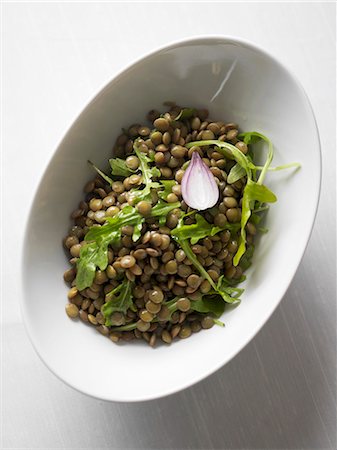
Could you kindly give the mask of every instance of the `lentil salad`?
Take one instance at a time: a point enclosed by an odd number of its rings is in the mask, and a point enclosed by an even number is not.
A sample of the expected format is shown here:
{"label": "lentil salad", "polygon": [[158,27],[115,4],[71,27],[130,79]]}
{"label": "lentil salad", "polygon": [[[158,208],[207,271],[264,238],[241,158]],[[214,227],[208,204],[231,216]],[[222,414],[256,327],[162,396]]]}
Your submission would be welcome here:
{"label": "lentil salad", "polygon": [[[269,139],[257,132],[240,133],[237,124],[208,119],[208,111],[204,109],[183,108],[172,103],[164,114],[152,109],[147,116],[150,126],[133,124],[118,137],[113,148],[113,157],[109,161],[111,174],[107,175],[91,163],[97,174],[84,188],[85,196],[71,216],[74,223],[64,241],[71,266],[64,274],[64,279],[70,286],[66,311],[70,318],[78,318],[91,325],[114,342],[137,339],[146,341],[153,347],[158,339],[167,344],[178,338],[184,339],[201,330],[224,324],[219,320],[227,304],[239,303],[244,290],[237,286],[245,280],[244,273],[251,264],[254,251],[254,239],[260,228],[261,217],[268,208],[267,203],[276,202],[276,197],[263,183],[267,171],[299,166],[295,163],[275,168],[270,167],[273,155],[273,147]],[[194,193],[193,177],[202,175],[202,170],[211,176],[211,182],[216,184],[216,196],[212,205],[206,208],[189,207],[199,201]],[[254,165],[254,146],[259,140],[269,144],[265,166]],[[190,184],[190,194],[183,186]],[[203,190],[208,187],[206,176]]]}

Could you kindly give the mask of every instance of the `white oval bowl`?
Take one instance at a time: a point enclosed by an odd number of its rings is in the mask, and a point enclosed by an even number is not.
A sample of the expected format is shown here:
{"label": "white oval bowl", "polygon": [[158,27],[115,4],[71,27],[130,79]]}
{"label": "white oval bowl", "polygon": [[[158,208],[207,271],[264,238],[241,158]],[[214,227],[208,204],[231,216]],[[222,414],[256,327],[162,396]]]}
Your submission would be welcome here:
{"label": "white oval bowl", "polygon": [[[130,66],[113,79],[89,104],[70,128],[47,167],[34,199],[27,224],[23,254],[23,282],[22,311],[25,324],[35,349],[48,367],[62,380],[82,392],[101,399],[127,402],[153,399],[173,393],[192,385],[222,367],[250,341],[268,319],[284,295],[299,265],[311,232],[319,199],[321,168],[319,136],[311,106],[300,84],[278,61],[251,43],[233,37],[207,36],[177,42],[153,52]],[[86,163],[88,159],[103,167],[110,156],[113,142],[123,126],[136,122],[144,122],[147,111],[153,108],[163,110],[162,102],[174,99],[179,105],[209,108],[211,118],[237,122],[243,131],[258,131],[268,136],[275,145],[274,166],[298,160],[303,166],[297,173],[286,172],[269,173],[266,183],[277,195],[279,201],[270,208],[266,222],[269,232],[260,238],[255,252],[253,265],[249,270],[241,305],[224,313],[225,328],[214,327],[168,346],[160,345],[155,350],[144,344],[135,342],[116,345],[89,327],[69,319],[64,310],[67,299],[67,289],[61,277],[68,264],[61,242],[71,224],[68,216],[83,196],[83,185],[94,175]]]}

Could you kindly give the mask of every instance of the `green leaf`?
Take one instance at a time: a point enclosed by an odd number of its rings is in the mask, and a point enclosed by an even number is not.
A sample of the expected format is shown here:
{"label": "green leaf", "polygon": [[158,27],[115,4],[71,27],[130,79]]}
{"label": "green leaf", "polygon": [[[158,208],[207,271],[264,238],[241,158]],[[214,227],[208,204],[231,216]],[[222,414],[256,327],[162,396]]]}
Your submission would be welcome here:
{"label": "green leaf", "polygon": [[101,270],[105,270],[108,264],[108,246],[110,242],[114,239],[114,236],[110,236],[107,238],[103,236],[95,242],[91,242],[85,245],[81,248],[79,261],[78,259],[77,263],[77,267],[76,286],[80,291],[92,285],[95,276],[96,266]]}
{"label": "green leaf", "polygon": [[174,180],[161,180],[161,184],[164,189],[158,191],[158,195],[161,199],[166,200],[167,200],[167,196],[172,192],[172,187],[178,183]]}
{"label": "green leaf", "polygon": [[261,221],[263,218],[265,214],[269,209],[269,205],[264,204],[259,202],[256,202],[254,206],[254,209],[252,209],[251,214],[249,221],[253,223],[254,225],[258,225]]}
{"label": "green leaf", "polygon": [[242,133],[238,135],[239,139],[243,139],[246,144],[253,144],[261,140],[265,141],[268,145],[268,149],[266,161],[262,169],[257,182],[258,184],[262,184],[263,182],[269,167],[273,158],[273,145],[269,138],[268,138],[264,135],[258,132],[254,131],[250,132]]}
{"label": "green leaf", "polygon": [[137,156],[140,161],[140,164],[139,169],[141,170],[143,177],[143,184],[147,185],[151,183],[153,177],[160,177],[161,173],[159,169],[155,166],[151,167],[149,165],[152,161],[149,157],[138,148],[139,143],[137,140],[134,144],[134,150]]}
{"label": "green leaf", "polygon": [[139,221],[144,219],[134,207],[129,205],[124,208],[116,215],[113,217],[107,217],[105,225],[99,226],[95,226],[91,227],[85,237],[86,241],[105,239],[109,239],[112,234],[117,233],[121,236],[121,228],[126,225],[137,225]]}
{"label": "green leaf", "polygon": [[224,327],[225,325],[223,322],[217,319],[213,319],[214,324],[218,325],[219,326]]}
{"label": "green leaf", "polygon": [[[218,319],[224,312],[226,303],[225,303],[220,295],[216,294],[203,294],[200,299],[191,301],[191,310],[198,312],[202,314],[211,314]],[[170,317],[172,317],[172,314],[178,310],[177,303],[180,297],[176,297],[171,300],[163,303],[170,311]],[[112,328],[112,330],[121,331],[129,331],[137,328],[136,323],[132,322],[132,323]],[[109,305],[107,306],[103,305],[102,311],[105,317],[104,309],[107,308],[107,315],[111,316],[112,312],[116,311],[116,309],[111,312],[111,305],[110,301],[105,305]],[[219,325],[223,326],[223,323],[216,320],[213,321]],[[108,294],[109,295],[114,295],[115,290]],[[155,318],[152,322],[158,322],[158,318]],[[110,320],[109,322],[105,322],[107,326],[111,324]],[[131,302],[128,307],[131,308],[133,303]]]}
{"label": "green leaf", "polygon": [[248,145],[250,144],[254,144],[261,140],[261,139],[263,135],[259,135],[261,134],[257,132],[245,132],[247,133],[242,133],[238,135],[238,138],[243,140],[244,143]]}
{"label": "green leaf", "polygon": [[151,193],[151,189],[159,189],[161,186],[161,184],[152,180],[152,178],[161,176],[161,172],[156,166],[150,167],[149,164],[153,161],[149,157],[138,148],[139,142],[136,140],[134,144],[134,150],[140,162],[139,168],[142,173],[142,182],[145,186],[142,190],[134,189],[131,191],[136,201],[146,200],[149,199]]}
{"label": "green leaf", "polygon": [[[77,270],[76,285],[80,291],[91,286],[95,275],[95,271],[98,266],[102,271],[107,267],[108,261],[108,246],[119,244],[121,237],[121,228],[126,225],[131,225],[135,228],[132,237],[133,241],[137,241],[141,236],[142,225],[145,219],[134,206],[128,205],[119,212],[116,216],[107,218],[105,224],[101,226],[92,226],[89,230],[85,237],[86,244],[82,247],[79,260],[77,264]],[[161,200],[152,208],[151,217],[159,217],[159,222],[166,223],[167,214],[172,210],[180,207],[180,202],[170,203]]]}
{"label": "green leaf", "polygon": [[199,146],[214,146],[218,147],[218,151],[224,155],[228,159],[234,160],[246,171],[247,177],[251,178],[251,167],[252,169],[251,163],[247,157],[236,147],[229,143],[217,140],[203,140],[199,141],[190,142],[184,146],[190,148],[195,145]]}
{"label": "green leaf", "polygon": [[[194,145],[203,146],[209,146],[216,145],[225,156],[230,159],[234,159],[245,171],[248,178],[252,179],[252,174],[251,170],[256,170],[257,168],[250,160],[248,156],[244,155],[238,148],[229,143],[217,140],[206,140],[202,141],[197,141],[186,144],[187,149]],[[246,133],[241,133],[238,137],[243,140],[247,144],[252,144],[262,140],[268,144],[268,151],[265,164],[261,167],[261,171],[257,183],[262,184],[271,162],[273,158],[273,145],[269,138],[258,132],[248,132]]]}
{"label": "green leaf", "polygon": [[131,331],[136,329],[137,328],[137,324],[136,322],[132,322],[125,325],[112,327],[111,330],[114,331]]}
{"label": "green leaf", "polygon": [[[113,234],[117,231],[118,234],[118,232],[113,225],[113,224],[110,225],[107,221],[104,225],[100,226],[91,226],[89,230],[85,236],[85,241],[89,242],[90,241],[96,241],[96,242],[107,239],[107,237]],[[114,217],[117,218],[117,216]]]}
{"label": "green leaf", "polygon": [[217,227],[211,224],[204,219],[202,215],[197,214],[195,216],[196,222],[195,224],[187,225],[183,224],[183,222],[179,223],[178,226],[171,231],[171,235],[176,237],[180,239],[189,239],[192,245],[196,244],[199,240],[209,236],[213,236],[219,232],[228,229],[232,231],[236,231],[240,228],[240,224],[232,224],[226,223],[225,227]]}
{"label": "green leaf", "polygon": [[196,110],[193,108],[185,108],[181,110],[179,114],[175,119],[175,121],[179,121],[185,120],[191,118],[195,114]]}
{"label": "green leaf", "polygon": [[226,303],[225,303],[220,295],[212,294],[214,295],[205,295],[200,299],[195,301],[191,301],[191,309],[197,312],[202,313],[213,313],[216,317],[220,317],[224,312]]}
{"label": "green leaf", "polygon": [[236,281],[237,280],[228,280],[223,276],[225,275],[221,275],[217,283],[217,289],[220,290],[226,291],[226,294],[230,295],[231,298],[235,300],[239,300],[241,299],[239,297],[243,294],[244,290],[243,288],[239,288],[234,285],[245,280],[245,277],[241,277],[241,279]]}
{"label": "green leaf", "polygon": [[[190,309],[203,314],[211,313],[217,317],[220,317],[224,312],[226,304],[220,294],[214,293],[208,293],[206,294],[201,294],[200,299],[191,301]],[[170,313],[170,317],[172,317],[172,314],[178,310],[177,305],[178,300],[182,297],[177,296],[171,300],[164,303],[165,306],[169,309]]]}
{"label": "green leaf", "polygon": [[[293,168],[297,169],[301,167],[301,163],[294,162],[274,167],[269,167],[273,157],[273,146],[271,141],[265,136],[257,132],[249,132],[245,133],[241,133],[238,137],[243,140],[246,144],[254,144],[262,140],[268,144],[268,153],[266,162],[264,166],[259,166],[254,164],[251,158],[251,155],[245,155],[239,151],[236,147],[228,143],[216,140],[202,141],[197,141],[186,144],[187,149],[195,145],[203,146],[204,145],[215,145],[223,150],[222,152],[227,158],[236,160],[237,164],[233,167],[228,175],[227,181],[232,184],[233,183],[244,176],[246,171],[247,175],[250,168],[253,171],[259,170],[261,173],[259,182],[262,183],[267,171],[278,171]],[[189,165],[189,161],[185,164]]]}
{"label": "green leaf", "polygon": [[[245,227],[251,215],[251,209],[254,209],[255,201],[272,203],[276,201],[276,197],[267,187],[262,184],[271,162],[273,158],[273,146],[271,141],[265,136],[257,132],[247,132],[239,135],[239,138],[244,140],[246,144],[256,143],[260,140],[267,142],[268,146],[267,158],[265,164],[261,167],[261,171],[259,176],[257,182],[254,181],[255,177],[255,172],[258,168],[252,162],[248,156],[246,156],[234,146],[225,142],[214,140],[199,141],[186,144],[189,149],[192,145],[206,146],[210,146],[214,145],[218,147],[220,152],[230,159],[234,159],[242,168],[246,172],[247,178],[247,183],[244,189],[242,201],[241,232],[239,242],[239,247],[233,260],[234,266],[238,265],[240,259],[245,252],[246,248],[246,234]],[[235,174],[233,170],[232,180]],[[239,171],[239,167],[235,172]]]}
{"label": "green leaf", "polygon": [[139,222],[138,223],[134,225],[134,230],[132,236],[132,240],[135,242],[140,239],[141,235],[142,227],[142,223],[143,225],[144,220],[139,220]]}
{"label": "green leaf", "polygon": [[111,174],[114,176],[128,177],[129,176],[136,171],[130,169],[126,164],[125,160],[118,158],[110,158],[109,161],[111,168]]}
{"label": "green leaf", "polygon": [[180,202],[178,202],[168,203],[162,200],[159,200],[156,205],[152,208],[151,212],[151,216],[154,217],[161,217],[165,218],[165,222],[169,212],[181,206]]}
{"label": "green leaf", "polygon": [[249,220],[255,225],[258,225],[260,222],[262,218],[261,216],[255,213],[252,213]]}
{"label": "green leaf", "polygon": [[[292,163],[282,165],[274,167],[268,167],[268,171],[279,171],[288,169],[293,168],[297,169],[301,168],[301,164],[296,162],[292,162]],[[256,169],[261,170],[264,168],[260,166],[256,166],[255,165]]]}
{"label": "green leaf", "polygon": [[76,286],[79,291],[81,291],[87,287],[91,286],[93,282],[95,277],[96,267],[99,265],[104,268],[104,263],[102,255],[102,251],[98,245],[94,242],[83,246],[80,253],[80,258],[77,262]]}
{"label": "green leaf", "polygon": [[88,162],[101,177],[111,185],[112,185],[113,181],[110,177],[109,177],[103,172],[98,168],[89,160],[88,161]]}
{"label": "green leaf", "polygon": [[116,216],[107,218],[107,222],[101,226],[92,226],[89,230],[85,237],[86,244],[81,248],[80,257],[77,266],[76,286],[80,290],[90,287],[94,279],[96,266],[103,270],[107,267],[108,261],[108,246],[117,244],[121,238],[121,228],[126,225],[133,225],[134,229],[133,240],[139,240],[141,227],[144,219],[135,208],[131,206],[127,206],[120,211]]}
{"label": "green leaf", "polygon": [[175,234],[171,236],[178,242],[180,246],[184,251],[186,255],[203,278],[208,280],[212,287],[216,290],[216,286],[214,282],[197,258],[195,254],[193,252],[188,241],[188,239],[184,239],[178,238]]}
{"label": "green leaf", "polygon": [[272,203],[277,201],[277,198],[275,194],[268,188],[264,185],[259,184],[250,180],[249,181],[246,186],[246,192],[248,196],[249,194],[250,199],[253,200],[258,201],[262,203]]}
{"label": "green leaf", "polygon": [[227,179],[227,183],[232,184],[234,183],[246,175],[246,170],[238,163],[236,163],[232,168],[229,173]]}
{"label": "green leaf", "polygon": [[[221,282],[221,284],[223,288],[228,287],[233,287],[238,285],[246,280],[246,276],[242,274],[240,278],[231,279],[227,279],[223,274],[220,278],[222,279]],[[244,289],[242,289],[242,292],[244,292]]]}
{"label": "green leaf", "polygon": [[[184,251],[187,257],[192,263],[194,267],[198,270],[200,274],[204,279],[208,280],[213,289],[212,293],[220,295],[225,302],[229,303],[233,303],[239,301],[238,297],[233,297],[232,294],[233,293],[232,289],[220,284],[215,284],[215,283],[193,252],[191,247],[187,239],[182,239],[173,234],[172,236],[177,242]],[[179,222],[182,223],[182,219],[180,219]]]}
{"label": "green leaf", "polygon": [[238,288],[233,288],[225,286],[217,286],[216,292],[220,295],[226,303],[230,303],[230,304],[239,302],[241,301],[239,297],[238,292],[240,292],[240,296],[244,290],[240,289],[239,291],[235,290]]}
{"label": "green leaf", "polygon": [[269,205],[260,204],[256,203],[256,207],[253,210],[254,215],[255,213],[259,213],[263,212],[264,213],[270,209]]}
{"label": "green leaf", "polygon": [[126,225],[134,225],[134,231],[131,239],[135,242],[140,238],[141,234],[142,226],[145,220],[143,216],[138,212],[138,210],[131,206],[127,206],[120,211],[117,215],[111,218],[107,218],[108,223],[114,227],[115,231],[119,233],[119,237],[121,234],[121,228]]}
{"label": "green leaf", "polygon": [[129,198],[133,198],[135,202],[136,203],[137,203],[144,200],[149,201],[151,201],[151,189],[160,189],[161,185],[159,182],[152,182],[146,186],[142,189],[136,188],[130,190],[129,193]]}
{"label": "green leaf", "polygon": [[277,199],[274,193],[265,186],[248,179],[243,194],[242,203],[241,226],[241,233],[239,247],[234,257],[233,262],[234,266],[237,266],[242,256],[246,250],[246,233],[245,228],[248,221],[251,215],[251,209],[254,209],[254,202],[257,201],[264,203],[269,203],[276,202]]}
{"label": "green leaf", "polygon": [[120,312],[126,314],[127,310],[133,305],[132,289],[133,283],[126,279],[114,289],[106,295],[106,303],[102,306],[101,311],[104,316],[106,320],[105,325],[110,327],[112,324],[110,319],[112,314],[115,312]]}

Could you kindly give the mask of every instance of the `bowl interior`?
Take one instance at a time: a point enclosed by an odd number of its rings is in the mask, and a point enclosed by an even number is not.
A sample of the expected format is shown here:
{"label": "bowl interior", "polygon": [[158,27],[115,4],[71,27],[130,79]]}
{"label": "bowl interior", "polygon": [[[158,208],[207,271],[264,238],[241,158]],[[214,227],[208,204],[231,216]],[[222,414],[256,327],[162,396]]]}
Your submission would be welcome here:
{"label": "bowl interior", "polygon": [[[72,386],[86,393],[107,400],[133,401],[154,398],[171,393],[190,385],[206,376],[227,362],[250,340],[265,322],[280,301],[297,268],[309,237],[317,206],[320,181],[320,156],[318,136],[314,118],[308,101],[301,87],[283,67],[268,55],[252,46],[238,40],[223,38],[200,38],[172,45],[145,58],[128,68],[101,91],[86,108],[72,126],[55,153],[43,177],[35,197],[27,226],[23,262],[23,316],[33,343],[44,362],[62,379]],[[155,350],[141,343],[114,344],[89,327],[70,321],[64,311],[67,289],[61,276],[68,265],[61,241],[70,226],[69,214],[83,197],[83,185],[94,175],[87,164],[88,158],[103,168],[110,156],[112,145],[121,128],[135,122],[144,122],[147,111],[153,108],[164,110],[162,103],[167,100],[173,100],[184,106],[205,107],[209,109],[211,118],[237,122],[243,131],[258,130],[272,139],[275,146],[274,165],[295,161],[301,162],[302,168],[294,174],[290,171],[269,174],[265,183],[277,194],[278,201],[269,211],[266,222],[269,232],[260,238],[245,286],[246,290],[238,308],[228,308],[224,315],[225,328],[215,327],[169,346],[160,345]]]}

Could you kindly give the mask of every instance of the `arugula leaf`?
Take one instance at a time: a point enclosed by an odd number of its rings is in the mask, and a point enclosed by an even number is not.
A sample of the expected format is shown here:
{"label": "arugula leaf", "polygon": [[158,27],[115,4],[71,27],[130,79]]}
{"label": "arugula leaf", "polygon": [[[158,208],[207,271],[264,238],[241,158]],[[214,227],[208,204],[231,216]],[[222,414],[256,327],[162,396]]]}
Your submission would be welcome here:
{"label": "arugula leaf", "polygon": [[101,311],[106,320],[105,323],[106,326],[111,326],[112,324],[110,319],[112,314],[115,312],[121,312],[125,314],[129,308],[133,305],[133,301],[132,291],[133,283],[125,278],[118,286],[106,295],[107,302],[102,306]]}
{"label": "arugula leaf", "polygon": [[[187,239],[183,239],[175,234],[173,235],[171,231],[171,233],[173,238],[177,241],[180,246],[184,251],[187,257],[192,263],[197,270],[198,270],[200,274],[204,279],[208,280],[213,289],[211,293],[218,294],[222,297],[225,302],[230,303],[239,301],[239,298],[233,297],[231,295],[232,293],[231,288],[226,287],[221,284],[215,284],[215,283],[193,252],[191,247]],[[179,221],[178,226],[183,226],[183,220],[182,217]]]}
{"label": "arugula leaf", "polygon": [[98,168],[89,160],[88,161],[88,162],[101,177],[111,185],[112,185],[113,181],[110,177],[109,177],[103,172]]}
{"label": "arugula leaf", "polygon": [[130,175],[135,172],[135,171],[127,167],[126,163],[124,159],[116,158],[110,158],[109,161],[111,168],[111,174],[114,176],[128,177]]}
{"label": "arugula leaf", "polygon": [[274,193],[270,191],[267,187],[251,180],[252,179],[248,179],[243,193],[242,204],[241,227],[241,233],[239,246],[237,252],[234,257],[233,262],[234,266],[238,265],[240,259],[246,250],[246,233],[245,228],[248,221],[251,215],[251,211],[254,207],[254,202],[256,201],[272,203],[278,201]]}
{"label": "arugula leaf", "polygon": [[178,183],[174,180],[161,180],[161,185],[165,188],[162,190],[158,191],[158,195],[161,199],[166,200],[167,200],[167,196],[172,192],[172,187]]}
{"label": "arugula leaf", "polygon": [[183,108],[175,119],[175,121],[180,121],[185,120],[191,118],[195,114],[196,110],[193,108]]}
{"label": "arugula leaf", "polygon": [[[238,285],[246,280],[246,276],[242,274],[240,278],[231,279],[227,279],[223,274],[221,277],[221,285],[224,287],[233,287]],[[242,292],[244,292],[244,289],[242,289]],[[241,267],[241,264],[240,265]]]}
{"label": "arugula leaf", "polygon": [[246,132],[238,135],[239,140],[240,139],[243,139],[243,142],[248,145],[251,144],[257,143],[261,138],[262,136],[264,136],[257,132]]}
{"label": "arugula leaf", "polygon": [[[224,290],[232,299],[236,299],[240,301],[239,297],[243,294],[244,290],[243,288],[239,288],[234,285],[239,283],[235,280],[228,280],[223,276],[225,275],[221,275],[218,280],[217,285],[218,290]],[[244,281],[245,277],[241,277],[241,281]]]}
{"label": "arugula leaf", "polygon": [[[226,303],[225,303],[220,295],[216,294],[203,294],[200,299],[191,301],[190,309],[203,314],[212,314],[218,319],[224,312]],[[176,297],[171,300],[162,304],[169,308],[170,313],[170,317],[172,317],[172,314],[177,311],[177,302],[180,297]],[[137,324],[133,322],[132,323],[120,326],[113,327],[112,330],[121,331],[128,331],[133,330],[137,328]],[[224,326],[224,324],[218,320],[214,319],[214,321],[217,325]],[[160,321],[156,317],[152,322],[154,323]],[[106,307],[104,304],[102,308]]]}
{"label": "arugula leaf", "polygon": [[136,208],[129,205],[124,208],[116,215],[113,217],[107,217],[105,225],[99,226],[95,226],[91,227],[85,237],[85,241],[98,240],[112,234],[116,233],[121,235],[121,227],[128,225],[138,225],[139,223],[143,223],[144,219],[139,213]]}
{"label": "arugula leaf", "polygon": [[[266,205],[259,202],[256,202],[252,211],[252,212],[251,216],[249,220],[255,225],[258,225],[262,219],[264,214],[269,210],[269,205]],[[262,213],[261,215],[259,214]]]}
{"label": "arugula leaf", "polygon": [[150,167],[149,163],[153,161],[144,153],[138,148],[138,141],[136,140],[134,144],[134,150],[136,154],[140,161],[140,165],[139,169],[141,170],[142,174],[142,182],[145,186],[143,190],[133,189],[132,193],[137,201],[148,199],[150,195],[152,189],[159,189],[161,186],[161,184],[152,180],[153,177],[161,177],[161,172],[156,166]]}
{"label": "arugula leaf", "polygon": [[269,205],[260,204],[256,204],[256,206],[253,210],[254,213],[258,213],[268,211],[269,209]]}
{"label": "arugula leaf", "polygon": [[134,230],[132,235],[132,239],[134,243],[135,242],[139,240],[141,236],[141,234],[143,222],[144,221],[140,220],[134,225]]}
{"label": "arugula leaf", "polygon": [[80,257],[77,266],[76,286],[80,290],[90,287],[94,279],[96,267],[98,267],[102,270],[106,269],[108,262],[108,245],[115,245],[121,240],[121,228],[126,225],[134,225],[134,232],[132,237],[134,241],[138,240],[140,236],[140,232],[144,219],[135,208],[131,206],[127,206],[120,211],[116,216],[107,218],[106,224],[99,226],[92,226],[84,238],[88,243],[81,248]]}
{"label": "arugula leaf", "polygon": [[255,213],[252,213],[249,220],[255,225],[258,225],[260,222],[262,218],[261,216]]}
{"label": "arugula leaf", "polygon": [[225,325],[223,322],[215,318],[213,318],[214,325],[215,324],[219,326],[224,327]]}
{"label": "arugula leaf", "polygon": [[161,173],[159,169],[155,166],[151,167],[149,167],[149,163],[153,161],[144,153],[138,148],[138,142],[137,140],[134,144],[134,150],[137,156],[140,161],[140,169],[142,173],[143,177],[143,183],[146,185],[151,183],[153,177],[160,177]]}
{"label": "arugula leaf", "polygon": [[[220,317],[224,313],[226,303],[225,303],[220,295],[216,293],[209,293],[205,294],[201,294],[201,297],[197,300],[193,300],[190,305],[190,309],[200,313],[213,313],[216,317]],[[177,296],[171,300],[164,303],[165,306],[169,309],[170,313],[170,318],[173,313],[177,311],[177,302],[182,297]]]}
{"label": "arugula leaf", "polygon": [[227,159],[235,160],[246,172],[247,176],[251,177],[251,169],[256,167],[250,161],[238,148],[233,145],[226,142],[221,141],[217,140],[203,140],[199,141],[190,142],[184,146],[187,148],[190,148],[195,145],[200,146],[211,146],[213,145],[218,147],[219,151],[224,154]]}
{"label": "arugula leaf", "polygon": [[195,254],[193,252],[188,241],[188,239],[182,239],[174,235],[171,236],[178,242],[180,246],[184,251],[189,260],[191,261],[194,266],[205,279],[207,279],[213,288],[216,289],[216,286],[214,282],[197,258]]}
{"label": "arugula leaf", "polygon": [[174,209],[178,208],[182,205],[178,202],[168,203],[162,200],[159,200],[156,205],[152,208],[151,213],[151,217],[164,217],[166,222],[166,217],[168,213]]}
{"label": "arugula leaf", "polygon": [[[118,233],[118,239],[120,239],[121,233],[121,228],[126,225],[134,225],[134,232],[131,239],[135,242],[139,239],[142,226],[145,220],[143,216],[133,207],[129,205],[121,210],[116,216],[112,217],[108,217],[107,220],[108,224]],[[104,225],[102,228],[107,225]]]}
{"label": "arugula leaf", "polygon": [[106,268],[108,263],[107,250],[108,243],[105,239],[99,246],[96,242],[84,245],[81,249],[80,254],[80,258],[77,263],[77,267],[76,286],[80,291],[92,285],[95,275],[96,267],[99,267],[102,271]]}
{"label": "arugula leaf", "polygon": [[186,144],[188,148],[194,145],[204,146],[213,145],[217,146],[222,153],[229,159],[234,159],[242,168],[246,172],[247,182],[243,192],[241,222],[241,230],[238,249],[232,263],[236,266],[239,262],[246,249],[246,234],[245,227],[251,215],[251,209],[254,209],[255,201],[266,202],[276,202],[276,197],[266,186],[262,185],[264,179],[273,157],[273,146],[270,140],[260,133],[256,132],[240,133],[239,138],[244,140],[246,144],[254,143],[261,139],[268,143],[268,151],[266,161],[256,182],[252,179],[255,174],[256,167],[249,158],[245,155],[236,147],[228,143],[216,140],[211,140],[199,141]]}
{"label": "arugula leaf", "polygon": [[237,231],[241,226],[238,224],[232,224],[226,223],[225,227],[217,227],[210,223],[206,221],[202,215],[195,214],[196,224],[186,225],[182,223],[175,228],[170,232],[173,237],[175,236],[180,239],[189,239],[192,245],[196,244],[200,239],[210,236],[213,236],[219,232],[228,229],[233,231]]}
{"label": "arugula leaf", "polygon": [[[274,167],[270,167],[270,164],[273,157],[273,149],[272,142],[265,136],[257,132],[248,132],[246,133],[241,133],[238,137],[244,139],[245,144],[253,144],[261,140],[263,140],[268,143],[268,153],[266,162],[264,166],[258,166],[254,164],[249,154],[245,155],[233,145],[226,142],[215,140],[196,141],[185,144],[186,148],[190,148],[195,145],[202,146],[216,145],[224,155],[229,159],[237,161],[237,164],[233,167],[228,175],[227,181],[232,184],[239,179],[246,174],[252,177],[250,171],[254,171],[258,170],[261,171],[260,178],[258,182],[262,184],[267,171],[278,171],[290,168],[300,168],[302,164],[295,162]],[[189,160],[184,164],[188,166]],[[235,181],[233,179],[235,175]],[[239,168],[240,165],[242,169]]]}
{"label": "arugula leaf", "polygon": [[[287,169],[292,168],[298,169],[301,168],[301,164],[296,162],[291,162],[293,163],[290,163],[274,167],[268,167],[268,171],[279,171]],[[262,170],[263,168],[263,166],[256,166],[254,167],[258,170]]]}
{"label": "arugula leaf", "polygon": [[[90,287],[93,281],[95,275],[96,267],[99,267],[102,271],[106,269],[108,262],[108,246],[119,244],[121,237],[121,228],[126,225],[131,225],[135,228],[132,237],[134,242],[140,238],[142,226],[145,220],[138,210],[130,205],[128,205],[119,212],[116,216],[107,218],[105,224],[101,226],[95,226],[91,227],[85,237],[85,239],[88,243],[82,247],[80,254],[80,258],[77,264],[76,286],[80,290]],[[167,214],[174,209],[180,207],[180,202],[171,203],[167,203],[161,200],[152,208],[151,217],[159,217],[159,222],[166,223]]]}
{"label": "arugula leaf", "polygon": [[232,168],[229,173],[227,179],[227,183],[232,184],[234,183],[245,176],[246,174],[246,170],[238,163],[236,163]]}
{"label": "arugula leaf", "polygon": [[132,322],[125,325],[112,327],[111,330],[114,331],[131,331],[137,328],[137,324],[136,322]]}
{"label": "arugula leaf", "polygon": [[266,175],[268,169],[273,158],[273,145],[269,138],[258,132],[253,131],[251,132],[242,133],[239,135],[239,139],[243,138],[244,142],[248,145],[249,144],[255,143],[261,140],[265,141],[268,145],[268,151],[266,161],[262,169],[257,182],[258,184],[262,184]]}
{"label": "arugula leaf", "polygon": [[191,309],[197,312],[202,313],[213,313],[216,317],[220,317],[223,313],[225,309],[225,303],[220,295],[213,294],[211,295],[205,295],[200,299],[195,301],[191,301]]}
{"label": "arugula leaf", "polygon": [[226,284],[222,282],[222,277],[224,276],[221,276],[218,281],[216,287],[215,292],[219,294],[223,299],[226,303],[236,303],[241,301],[240,297],[241,295],[244,291],[245,290],[241,288],[231,287],[227,286]]}

